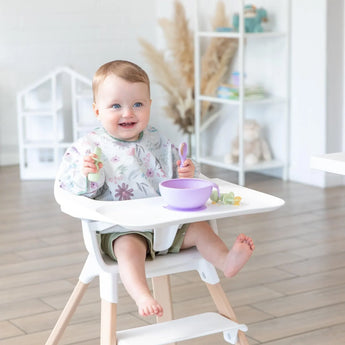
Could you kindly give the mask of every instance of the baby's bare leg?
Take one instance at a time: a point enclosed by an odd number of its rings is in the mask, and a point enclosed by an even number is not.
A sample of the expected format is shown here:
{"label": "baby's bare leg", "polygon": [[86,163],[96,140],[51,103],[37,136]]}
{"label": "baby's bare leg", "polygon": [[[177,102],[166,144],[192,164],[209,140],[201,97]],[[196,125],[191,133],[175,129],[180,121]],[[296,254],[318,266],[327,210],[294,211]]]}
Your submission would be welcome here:
{"label": "baby's bare leg", "polygon": [[117,258],[121,279],[127,291],[136,303],[138,307],[139,314],[143,316],[153,315],[162,316],[163,314],[163,310],[159,303],[153,298],[147,284],[145,272],[145,261],[147,249],[147,244],[145,239],[139,235],[134,234],[130,234],[119,237],[115,240],[113,245],[114,247],[114,252]]}
{"label": "baby's bare leg", "polygon": [[208,222],[198,222],[190,225],[186,233],[181,249],[189,248],[195,246],[203,257],[217,268],[223,271],[226,277],[231,277],[237,274],[249,259],[255,247],[251,238],[242,234],[238,236],[230,251],[222,240],[212,229]]}

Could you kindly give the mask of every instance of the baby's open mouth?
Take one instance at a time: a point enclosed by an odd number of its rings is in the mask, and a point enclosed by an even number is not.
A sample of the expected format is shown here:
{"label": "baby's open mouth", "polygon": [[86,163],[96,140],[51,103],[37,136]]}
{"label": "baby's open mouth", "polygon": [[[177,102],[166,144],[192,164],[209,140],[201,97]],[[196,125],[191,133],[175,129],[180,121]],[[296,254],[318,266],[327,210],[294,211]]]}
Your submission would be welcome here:
{"label": "baby's open mouth", "polygon": [[125,122],[123,123],[118,124],[120,125],[120,126],[128,128],[128,127],[132,127],[137,123],[133,122]]}

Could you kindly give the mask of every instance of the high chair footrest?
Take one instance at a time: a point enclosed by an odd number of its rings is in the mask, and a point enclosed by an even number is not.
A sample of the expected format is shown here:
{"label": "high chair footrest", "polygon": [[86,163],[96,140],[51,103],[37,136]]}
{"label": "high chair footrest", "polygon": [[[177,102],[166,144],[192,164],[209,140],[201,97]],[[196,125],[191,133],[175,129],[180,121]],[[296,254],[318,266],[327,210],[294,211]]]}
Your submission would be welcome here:
{"label": "high chair footrest", "polygon": [[237,342],[237,335],[239,330],[243,331],[247,331],[247,326],[243,324],[239,324],[217,313],[211,312],[201,314],[165,322],[155,324],[126,330],[117,332],[118,345],[163,345],[186,340],[217,333],[224,332],[224,337],[227,342],[234,344]]}

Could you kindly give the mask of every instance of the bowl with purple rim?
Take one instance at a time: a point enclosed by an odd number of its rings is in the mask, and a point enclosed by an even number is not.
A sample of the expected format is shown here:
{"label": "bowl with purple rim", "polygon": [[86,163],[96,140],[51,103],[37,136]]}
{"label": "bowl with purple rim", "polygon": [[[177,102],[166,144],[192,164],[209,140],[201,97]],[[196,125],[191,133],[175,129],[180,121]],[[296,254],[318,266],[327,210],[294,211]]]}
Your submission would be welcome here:
{"label": "bowl with purple rim", "polygon": [[168,208],[173,209],[189,211],[205,209],[207,207],[205,205],[211,194],[213,188],[216,188],[219,195],[219,187],[214,183],[204,179],[192,178],[182,178],[178,179],[171,179],[163,181],[159,185],[160,193]]}

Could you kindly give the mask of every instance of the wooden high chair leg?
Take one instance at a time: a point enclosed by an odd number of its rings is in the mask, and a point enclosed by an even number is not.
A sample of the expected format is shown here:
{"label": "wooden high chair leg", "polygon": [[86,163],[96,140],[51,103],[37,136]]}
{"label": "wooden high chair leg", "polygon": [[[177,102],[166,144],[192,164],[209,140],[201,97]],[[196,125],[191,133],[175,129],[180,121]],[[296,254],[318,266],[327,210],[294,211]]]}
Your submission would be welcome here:
{"label": "wooden high chair leg", "polygon": [[172,304],[171,291],[169,275],[160,276],[152,278],[153,294],[154,298],[160,303],[164,311],[163,317],[157,317],[157,322],[169,321],[173,319],[173,311]]}
{"label": "wooden high chair leg", "polygon": [[[168,274],[163,276],[153,277],[152,279],[153,295],[156,300],[160,303],[163,309],[164,313],[162,317],[156,317],[157,323],[162,322],[173,320],[174,316],[173,315],[173,310],[171,292],[170,278]],[[176,345],[176,343],[172,343],[168,345]]]}
{"label": "wooden high chair leg", "polygon": [[100,345],[116,345],[117,340],[116,337],[116,323],[117,307],[117,303],[112,303],[102,299],[101,310],[101,329],[100,340],[101,338]]}
{"label": "wooden high chair leg", "polygon": [[[212,298],[216,306],[219,313],[224,316],[232,320],[233,321],[238,322],[234,312],[226,295],[220,283],[214,284],[214,285],[206,283],[207,287]],[[244,333],[240,331],[238,333],[238,340],[237,344],[244,345],[249,345],[246,337]]]}
{"label": "wooden high chair leg", "polygon": [[79,280],[71,295],[60,316],[45,345],[57,345],[63,334],[67,326],[82,298],[89,284],[85,284]]}

